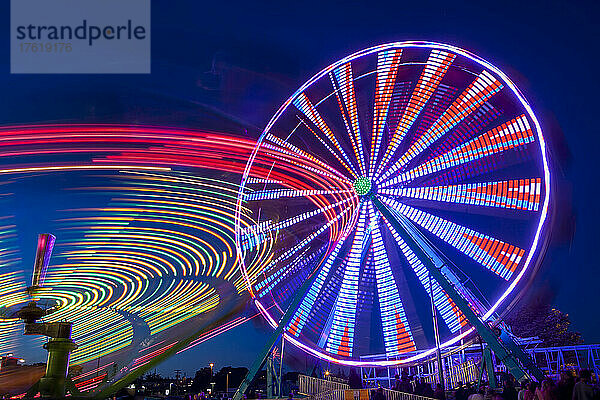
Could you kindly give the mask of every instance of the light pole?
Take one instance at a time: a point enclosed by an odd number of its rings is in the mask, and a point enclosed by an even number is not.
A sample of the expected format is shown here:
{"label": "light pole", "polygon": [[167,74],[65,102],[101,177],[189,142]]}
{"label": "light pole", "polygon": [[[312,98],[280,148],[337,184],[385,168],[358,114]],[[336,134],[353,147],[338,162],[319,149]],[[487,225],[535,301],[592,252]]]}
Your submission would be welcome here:
{"label": "light pole", "polygon": [[[212,363],[209,363],[210,371],[210,381],[212,381],[213,377],[213,371],[214,363],[210,362]],[[214,382],[209,382],[211,386],[211,396],[214,395]]]}
{"label": "light pole", "polygon": [[229,397],[229,376],[231,373],[231,371],[228,371],[226,375],[226,395],[228,399]]}

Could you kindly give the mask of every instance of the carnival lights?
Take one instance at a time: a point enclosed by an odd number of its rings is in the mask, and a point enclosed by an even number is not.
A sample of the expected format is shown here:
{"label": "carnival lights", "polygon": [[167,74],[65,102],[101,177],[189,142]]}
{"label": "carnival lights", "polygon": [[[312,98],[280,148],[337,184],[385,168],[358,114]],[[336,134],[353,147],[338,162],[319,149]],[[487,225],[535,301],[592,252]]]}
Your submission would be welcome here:
{"label": "carnival lights", "polygon": [[[417,361],[435,352],[431,302],[440,320],[441,348],[453,344],[473,331],[461,308],[429,273],[421,250],[416,252],[414,241],[430,243],[444,278],[481,320],[495,319],[519,283],[530,276],[543,238],[549,202],[550,176],[543,133],[532,109],[510,79],[495,66],[455,46],[423,42],[401,42],[372,47],[342,59],[313,76],[286,101],[268,123],[247,164],[238,196],[238,215],[248,208],[256,223],[249,227],[236,226],[237,249],[241,254],[241,266],[258,309],[272,326],[277,326],[289,303],[297,304],[294,294],[307,279],[311,282],[284,329],[286,338],[302,349],[325,360],[350,365],[391,365]],[[260,233],[260,244],[270,243],[271,259],[258,270],[246,267],[256,256],[247,234]],[[310,176],[288,167],[293,156],[313,160],[315,168]],[[273,146],[289,149],[286,157],[265,159],[265,153]],[[292,191],[275,176],[282,171],[301,188]],[[254,178],[269,165],[271,178],[259,182]],[[327,179],[329,188],[313,186]],[[380,359],[363,357],[379,353]]]}

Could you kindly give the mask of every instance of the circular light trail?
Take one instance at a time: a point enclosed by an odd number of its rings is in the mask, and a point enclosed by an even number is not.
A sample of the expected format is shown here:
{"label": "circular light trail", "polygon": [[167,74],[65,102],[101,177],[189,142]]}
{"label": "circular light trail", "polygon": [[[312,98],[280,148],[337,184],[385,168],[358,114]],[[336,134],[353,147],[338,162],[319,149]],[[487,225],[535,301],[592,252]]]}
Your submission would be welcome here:
{"label": "circular light trail", "polygon": [[[59,238],[43,290],[36,294],[43,306],[57,304],[59,310],[46,317],[47,321],[68,320],[74,322],[73,337],[79,347],[71,355],[71,364],[83,369],[74,382],[84,392],[97,390],[126,375],[153,364],[158,357],[192,337],[208,322],[205,315],[219,315],[224,295],[234,298],[245,293],[247,287],[236,260],[234,235],[237,180],[254,145],[253,141],[223,134],[157,127],[104,125],[8,126],[1,129],[0,150],[0,195],[8,202],[14,202],[18,214],[18,200],[12,192],[20,182],[46,179],[56,190],[49,198],[65,198],[58,206],[42,198],[41,208],[30,212],[54,213],[55,222],[49,227]],[[30,299],[25,292],[30,272],[23,270],[20,252],[17,246],[18,216],[0,216],[0,234],[4,248],[0,249],[0,326],[0,348],[18,353],[41,348],[43,338],[22,336],[22,322],[10,315]],[[240,317],[233,317],[235,324],[225,321],[210,332],[223,332],[239,324]],[[281,156],[283,149],[269,149],[269,156]],[[289,169],[302,168],[306,161],[298,160]],[[257,255],[255,262],[259,264],[269,248],[265,247],[263,256]],[[251,221],[242,215],[243,224],[249,226]],[[278,179],[287,180],[286,174],[278,174]],[[265,179],[266,172],[255,179]]]}

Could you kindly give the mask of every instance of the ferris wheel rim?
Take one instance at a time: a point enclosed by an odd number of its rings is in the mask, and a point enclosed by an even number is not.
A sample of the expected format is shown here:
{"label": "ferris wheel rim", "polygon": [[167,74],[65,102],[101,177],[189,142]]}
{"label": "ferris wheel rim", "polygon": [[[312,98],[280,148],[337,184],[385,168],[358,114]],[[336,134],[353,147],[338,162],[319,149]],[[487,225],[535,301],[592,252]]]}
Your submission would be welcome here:
{"label": "ferris wheel rim", "polygon": [[[482,317],[483,321],[489,319],[514,291],[531,267],[534,257],[541,257],[542,248],[541,241],[542,235],[546,229],[551,193],[551,177],[546,144],[542,129],[538,119],[525,97],[508,76],[497,67],[486,60],[464,49],[448,44],[426,41],[405,41],[388,43],[370,47],[356,52],[337,61],[322,69],[302,85],[282,104],[263,130],[249,158],[243,173],[237,196],[235,227],[235,243],[238,256],[238,261],[250,292],[261,313],[272,327],[276,327],[277,323],[263,306],[253,292],[239,240],[241,226],[239,222],[241,214],[244,193],[249,172],[254,162],[258,152],[266,136],[285,111],[292,105],[293,101],[315,83],[339,66],[368,55],[386,50],[408,48],[423,48],[449,51],[457,55],[461,55],[491,71],[507,86],[523,108],[535,126],[535,136],[539,142],[543,174],[545,194],[533,240],[522,268],[503,293],[490,307]],[[374,362],[340,359],[324,351],[320,351],[303,343],[298,339],[292,337],[288,333],[284,333],[286,339],[308,352],[316,356],[329,361],[347,365],[358,366],[378,365],[383,366],[400,365],[419,360],[430,355],[433,349],[429,349],[418,355],[408,358],[378,362]],[[464,332],[451,338],[440,345],[443,349],[457,342],[473,331],[473,327]]]}

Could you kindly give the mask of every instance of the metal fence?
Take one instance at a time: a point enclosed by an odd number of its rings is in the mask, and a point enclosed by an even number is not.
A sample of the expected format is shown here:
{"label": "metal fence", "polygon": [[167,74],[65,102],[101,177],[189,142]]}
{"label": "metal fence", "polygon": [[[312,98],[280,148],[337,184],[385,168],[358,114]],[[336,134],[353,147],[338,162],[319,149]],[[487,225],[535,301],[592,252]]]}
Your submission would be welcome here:
{"label": "metal fence", "polygon": [[[299,394],[307,395],[309,400],[345,400],[346,396],[346,392],[351,390],[348,384],[337,382],[330,380],[316,378],[303,375],[298,375]],[[435,400],[428,397],[382,388],[383,389],[386,400]],[[363,391],[369,391],[373,389],[364,389],[360,390],[356,390],[356,392]],[[361,396],[353,396],[359,398]]]}
{"label": "metal fence", "polygon": [[479,369],[476,363],[471,359],[469,359],[464,363],[452,366],[447,370],[447,379],[448,381],[446,385],[449,388],[458,388],[458,383],[461,382],[464,384],[471,382],[472,383],[477,381],[479,377]]}
{"label": "metal fence", "polygon": [[[450,389],[457,388],[460,381],[464,384],[471,382],[472,383],[477,382],[479,375],[479,369],[476,363],[472,359],[468,359],[466,362],[459,364],[446,367],[445,374],[445,385],[446,389]],[[439,374],[435,371],[431,373],[423,376],[426,382],[434,385],[439,383]]]}
{"label": "metal fence", "polygon": [[345,393],[347,389],[338,389],[336,390],[332,390],[316,394],[310,395],[308,398],[311,400],[345,400]]}
{"label": "metal fence", "polygon": [[387,400],[433,400],[433,398],[428,397],[424,396],[407,393],[389,389],[383,388],[384,395]]}
{"label": "metal fence", "polygon": [[579,370],[584,368],[592,370],[598,376],[600,376],[600,345],[595,344],[589,345],[578,345],[529,349],[526,350],[538,366],[544,370],[548,375],[556,377],[563,371],[570,370]]}
{"label": "metal fence", "polygon": [[[382,387],[384,394],[385,400],[435,400],[435,399],[423,396],[406,393],[388,389]],[[343,389],[345,390],[338,389],[308,396],[308,399],[313,400],[346,400],[346,393],[350,391],[351,392],[354,390],[350,389]],[[359,390],[356,390],[356,392],[367,391],[371,391],[376,389],[363,389]],[[363,398],[357,394],[351,398],[358,399]],[[369,396],[365,398],[371,398]]]}
{"label": "metal fence", "polygon": [[[329,392],[337,391],[341,390],[342,392],[341,398],[343,398],[343,391],[350,388],[348,384],[344,383],[337,382],[332,380],[328,380],[316,378],[304,375],[298,375],[298,380],[299,394],[310,395],[323,394]],[[333,398],[330,400],[338,400]]]}

